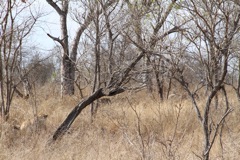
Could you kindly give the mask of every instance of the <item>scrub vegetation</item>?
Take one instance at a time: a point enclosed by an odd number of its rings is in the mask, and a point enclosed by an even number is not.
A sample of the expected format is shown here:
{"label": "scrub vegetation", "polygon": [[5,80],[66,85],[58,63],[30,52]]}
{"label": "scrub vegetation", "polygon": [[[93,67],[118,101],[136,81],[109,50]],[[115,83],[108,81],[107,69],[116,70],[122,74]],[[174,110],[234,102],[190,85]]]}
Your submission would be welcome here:
{"label": "scrub vegetation", "polygon": [[[239,121],[240,107],[240,58],[239,54],[240,4],[237,0],[97,0],[8,0],[0,3],[0,107],[1,111],[0,138],[0,159],[123,159],[142,159],[146,160],[157,159],[240,159],[240,125]],[[43,31],[46,39],[55,43],[51,50],[47,50],[34,42],[33,37],[40,35],[39,28]],[[51,25],[59,27],[59,33],[52,30]],[[51,14],[55,18],[53,23],[49,21]],[[50,11],[46,11],[47,6]]]}
{"label": "scrub vegetation", "polygon": [[[157,95],[150,95],[144,90],[136,92],[127,92],[116,97],[111,98],[111,104],[100,104],[98,113],[93,121],[91,122],[90,109],[85,109],[81,115],[77,118],[72,126],[64,136],[60,140],[53,143],[51,137],[61,121],[63,121],[72,107],[78,103],[80,96],[75,96],[60,98],[58,94],[52,92],[54,84],[49,84],[39,89],[36,106],[39,114],[48,114],[46,122],[46,128],[41,128],[36,131],[29,131],[19,130],[13,127],[19,125],[29,119],[34,119],[32,99],[24,100],[21,98],[16,98],[12,104],[13,108],[10,118],[7,122],[3,122],[1,126],[1,141],[0,146],[1,150],[0,159],[67,159],[126,159],[199,159],[202,153],[202,148],[204,145],[204,138],[201,124],[196,118],[196,114],[193,106],[189,98],[175,97],[161,102],[153,97]],[[240,149],[239,132],[240,128],[239,119],[240,110],[237,98],[233,91],[229,90],[230,105],[234,110],[226,119],[223,125],[219,131],[211,152],[210,159],[238,159],[240,155],[239,150]],[[212,109],[211,120],[221,119],[218,113],[224,113],[225,109],[224,98],[219,97],[219,109]],[[200,111],[204,109],[205,96],[201,96],[198,101],[200,105]],[[49,91],[50,96],[46,97],[43,93]],[[184,94],[180,88],[178,94]],[[89,92],[85,91],[86,96]]]}

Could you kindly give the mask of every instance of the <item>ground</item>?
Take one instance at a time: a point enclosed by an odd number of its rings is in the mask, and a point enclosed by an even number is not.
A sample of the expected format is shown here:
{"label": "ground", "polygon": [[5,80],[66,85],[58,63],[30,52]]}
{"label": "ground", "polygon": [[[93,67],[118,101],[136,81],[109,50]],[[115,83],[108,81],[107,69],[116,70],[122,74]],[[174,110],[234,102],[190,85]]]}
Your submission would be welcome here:
{"label": "ground", "polygon": [[[149,160],[162,159],[186,159],[197,159],[202,154],[204,141],[202,127],[198,120],[194,109],[189,98],[174,98],[160,102],[157,97],[144,91],[134,92],[126,92],[111,98],[111,103],[104,103],[100,105],[97,115],[91,123],[90,107],[86,107],[73,124],[68,132],[59,140],[53,143],[51,142],[51,138],[54,132],[75,105],[82,101],[79,96],[64,97],[63,100],[58,94],[58,90],[53,88],[49,92],[49,87],[39,89],[35,98],[33,97],[26,100],[17,97],[13,100],[10,117],[9,121],[1,124],[0,154],[0,159],[9,160],[20,159],[37,160],[35,159],[66,160],[73,159],[91,160],[95,159],[104,160],[108,160],[145,159]],[[230,105],[234,110],[227,118],[225,122],[220,136],[218,135],[210,154],[211,159],[227,159],[236,160],[240,158],[240,125],[239,120],[240,108],[233,91],[229,94]],[[32,113],[37,111],[40,114],[49,114],[46,123],[47,129],[38,132],[26,133],[13,128],[14,125],[19,125],[34,114]],[[212,108],[212,121],[216,120],[221,117],[221,113],[225,110],[224,99],[220,97],[220,109],[216,110]],[[198,103],[203,109],[206,97],[201,96]]]}

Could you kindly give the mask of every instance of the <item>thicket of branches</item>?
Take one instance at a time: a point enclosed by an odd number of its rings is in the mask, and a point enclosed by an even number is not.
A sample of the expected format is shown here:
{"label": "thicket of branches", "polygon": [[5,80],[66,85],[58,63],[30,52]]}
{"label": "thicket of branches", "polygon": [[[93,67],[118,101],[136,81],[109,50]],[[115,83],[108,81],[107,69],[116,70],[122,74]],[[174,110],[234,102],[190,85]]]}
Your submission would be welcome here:
{"label": "thicket of branches", "polygon": [[[127,0],[123,1],[111,0],[85,1],[63,1],[45,0],[59,16],[61,31],[58,35],[47,34],[49,38],[57,42],[57,46],[52,51],[55,55],[54,61],[49,61],[49,57],[47,58],[32,56],[31,61],[24,63],[24,55],[28,54],[24,48],[25,40],[37,21],[39,16],[32,13],[31,9],[27,11],[33,2],[22,3],[15,0],[11,0],[0,4],[0,30],[1,34],[0,45],[0,76],[1,98],[1,109],[2,117],[7,121],[14,93],[24,98],[32,95],[25,90],[31,90],[31,83],[43,84],[49,80],[58,80],[60,76],[62,96],[72,95],[77,91],[84,97],[82,91],[86,86],[91,88],[92,94],[79,103],[70,113],[54,134],[53,139],[55,140],[69,129],[71,125],[84,108],[91,104],[92,117],[97,113],[98,99],[104,96],[113,96],[128,90],[146,88],[149,93],[157,92],[160,100],[167,99],[174,89],[176,83],[182,87],[191,100],[196,111],[196,116],[202,126],[205,138],[205,142],[202,157],[209,160],[210,151],[220,127],[227,116],[232,110],[229,105],[226,86],[231,86],[235,91],[240,102],[240,61],[239,50],[240,4],[236,1],[229,0],[225,1],[171,0]],[[216,126],[212,126],[209,120],[211,108],[219,109],[219,95],[224,95],[226,108],[220,119],[215,122]],[[197,99],[200,95],[206,97],[204,109],[201,113]],[[68,30],[70,20],[72,25],[78,25],[77,31]],[[22,19],[21,10],[28,14],[27,18]],[[74,37],[69,38],[69,32],[74,33]],[[28,79],[32,79],[30,85]],[[21,93],[24,89],[27,93]]]}

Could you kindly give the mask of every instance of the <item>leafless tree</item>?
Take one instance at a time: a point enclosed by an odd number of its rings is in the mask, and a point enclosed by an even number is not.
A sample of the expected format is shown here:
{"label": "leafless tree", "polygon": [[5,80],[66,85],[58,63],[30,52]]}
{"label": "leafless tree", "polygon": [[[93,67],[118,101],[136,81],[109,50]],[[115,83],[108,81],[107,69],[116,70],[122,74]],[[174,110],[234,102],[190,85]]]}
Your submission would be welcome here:
{"label": "leafless tree", "polygon": [[[146,4],[145,1],[138,1],[143,5],[136,5],[137,1],[132,3],[128,0],[128,4],[131,8],[130,13],[134,23],[134,27],[133,29],[136,35],[136,39],[130,38],[138,48],[145,48],[149,53],[145,55],[145,64],[146,68],[145,75],[145,82],[149,91],[153,91],[153,75],[155,78],[157,91],[159,95],[160,99],[163,99],[163,94],[164,78],[165,70],[166,58],[164,55],[166,52],[170,44],[164,43],[166,37],[170,34],[179,32],[181,30],[181,26],[184,22],[178,23],[180,24],[175,24],[175,20],[169,16],[172,10],[177,10],[174,8],[177,4],[175,3],[178,1],[158,1],[154,2],[150,1]],[[163,23],[166,22],[172,21],[172,23]]]}
{"label": "leafless tree", "polygon": [[[125,59],[126,62],[120,62],[125,65],[116,67],[114,64],[110,66],[113,67],[111,76],[109,77],[107,85],[99,88],[91,95],[78,104],[70,113],[65,120],[59,127],[56,131],[53,136],[53,140],[57,139],[67,131],[76,118],[81,112],[85,108],[90,104],[96,100],[102,97],[107,96],[113,96],[120,93],[124,92],[128,88],[128,84],[134,76],[134,71],[139,64],[142,60],[144,56],[148,55],[153,54],[153,51],[146,47],[146,48],[140,45],[135,38],[131,33],[132,25],[123,19],[125,21],[122,25],[128,26],[120,31],[121,35],[117,37],[116,42],[118,39],[124,39],[131,43],[131,48],[129,45],[129,49],[136,48],[129,53],[126,54],[126,56],[133,56],[129,60]],[[174,32],[173,31],[171,32],[162,33],[164,35],[156,37],[156,35],[160,34],[159,32],[165,23],[167,18],[169,15],[176,1],[171,1],[173,2],[168,3],[167,9],[163,11],[162,15],[156,23],[153,28],[153,33],[148,44],[154,46],[159,41],[160,37],[165,37]],[[130,10],[129,3],[131,2],[123,2],[119,7],[124,5],[124,9]],[[103,14],[107,12],[109,10],[104,10]],[[111,30],[107,27],[108,32]],[[111,50],[111,46],[107,48]],[[138,76],[141,72],[137,72]],[[106,19],[105,23],[108,23]],[[108,33],[108,36],[112,34]],[[111,38],[107,39],[111,41]],[[134,54],[135,51],[138,54]],[[106,17],[106,13],[104,16]],[[108,25],[110,24],[106,24],[106,26]],[[127,10],[122,10],[125,11]]]}
{"label": "leafless tree", "polygon": [[[76,67],[77,51],[80,39],[82,35],[85,30],[93,20],[96,14],[96,12],[93,8],[85,11],[83,15],[80,15],[80,13],[76,13],[76,21],[79,25],[74,38],[71,46],[70,47],[69,41],[69,37],[68,33],[69,31],[67,25],[68,16],[69,12],[69,3],[72,2],[67,0],[65,1],[60,1],[46,0],[53,8],[58,14],[60,18],[61,32],[61,38],[58,38],[58,36],[54,36],[49,34],[47,35],[55,41],[56,41],[61,45],[62,49],[62,53],[61,72],[61,86],[62,94],[65,95],[73,95],[74,93],[75,69]],[[104,8],[107,8],[116,2],[114,0],[110,0],[106,2]],[[84,4],[89,2],[83,1],[81,2]],[[101,11],[98,12],[102,12],[102,9]]]}
{"label": "leafless tree", "polygon": [[[185,10],[186,16],[192,19],[188,24],[187,30],[183,33],[190,43],[185,48],[183,51],[183,59],[179,59],[181,65],[172,64],[172,74],[176,80],[180,83],[187,92],[192,101],[193,105],[195,108],[197,116],[202,126],[204,134],[204,150],[202,155],[203,159],[208,160],[210,156],[211,149],[214,143],[220,127],[229,113],[233,110],[229,108],[228,100],[224,84],[226,80],[226,76],[228,72],[228,68],[230,61],[229,59],[232,55],[232,51],[231,46],[237,32],[236,32],[239,28],[240,13],[238,7],[228,1],[199,1],[191,0],[185,1],[182,6]],[[223,95],[225,96],[226,106],[225,112],[219,116],[219,121],[211,122],[212,101],[215,99],[215,107],[218,108],[218,100],[217,96],[221,91],[223,91]],[[203,87],[207,87],[207,97],[205,104],[204,111],[201,113],[199,106],[194,95]],[[189,72],[197,78],[194,82],[186,76]],[[195,69],[197,63],[201,70],[200,72]],[[189,50],[186,48],[192,48]],[[211,124],[215,122],[215,125]]]}
{"label": "leafless tree", "polygon": [[[94,5],[96,8],[96,15],[94,20],[94,24],[96,29],[95,38],[94,50],[95,56],[94,72],[94,76],[92,92],[93,93],[100,88],[101,78],[101,71],[100,62],[101,58],[100,51],[101,53],[100,47],[101,33],[100,29],[101,30],[99,21],[100,15],[99,10],[100,12],[100,7],[99,3],[97,3]],[[92,103],[91,108],[91,115],[94,116],[96,114],[98,106],[98,100],[96,103]]]}
{"label": "leafless tree", "polygon": [[[22,57],[23,47],[25,40],[32,30],[36,22],[40,15],[36,15],[28,8],[33,4],[31,3],[25,4],[15,0],[13,1],[9,1],[1,2],[0,7],[0,37],[1,35],[0,42],[0,84],[1,114],[3,119],[8,120],[10,109],[11,104],[15,91],[20,95],[22,94],[17,90],[17,86],[25,80],[24,77],[20,75],[18,68],[21,64]],[[23,16],[25,18],[19,18]]]}
{"label": "leafless tree", "polygon": [[[237,36],[235,36],[231,49],[232,54],[230,58],[229,56],[230,61],[229,68],[230,68],[227,76],[227,80],[226,80],[225,84],[228,85],[232,86],[238,98],[239,103],[240,101],[240,63],[239,48],[240,50],[238,43],[239,45],[239,40],[238,36],[239,34],[237,33],[236,32]],[[240,3],[237,1],[233,1],[236,6],[240,7]]]}

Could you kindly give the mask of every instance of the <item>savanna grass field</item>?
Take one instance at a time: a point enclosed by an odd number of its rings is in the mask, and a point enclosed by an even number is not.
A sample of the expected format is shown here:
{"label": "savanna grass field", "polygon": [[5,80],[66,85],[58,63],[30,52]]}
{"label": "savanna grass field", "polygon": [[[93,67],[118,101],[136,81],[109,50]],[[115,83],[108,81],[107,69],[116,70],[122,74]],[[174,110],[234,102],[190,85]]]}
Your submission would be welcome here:
{"label": "savanna grass field", "polygon": [[[177,96],[173,96],[166,100],[160,101],[156,95],[150,94],[146,90],[136,91],[128,91],[114,97],[109,97],[112,103],[101,103],[95,118],[91,121],[90,106],[86,107],[75,121],[67,133],[60,139],[53,143],[51,141],[52,135],[70,112],[81,100],[80,96],[65,97],[61,98],[58,85],[53,84],[49,84],[34,91],[34,95],[27,100],[17,97],[14,98],[10,114],[10,119],[6,122],[1,122],[0,155],[0,159],[5,160],[139,160],[143,159],[152,160],[194,160],[200,159],[203,149],[204,142],[203,131],[201,124],[197,118],[196,114],[190,99],[186,96],[178,96],[186,94],[180,88]],[[210,153],[210,159],[216,160],[220,159],[231,160],[240,160],[240,106],[233,91],[229,87],[228,94],[230,107],[234,109],[228,116],[219,131],[212,149]],[[16,128],[26,121],[34,118],[33,111],[39,114],[47,114],[48,116],[45,122],[46,128],[40,128],[36,131],[20,130]],[[219,109],[211,108],[211,120],[214,122],[220,119],[226,108],[224,99],[219,95]],[[206,102],[206,97],[204,94],[199,96],[197,102],[202,110]],[[84,91],[86,97],[89,91]]]}

